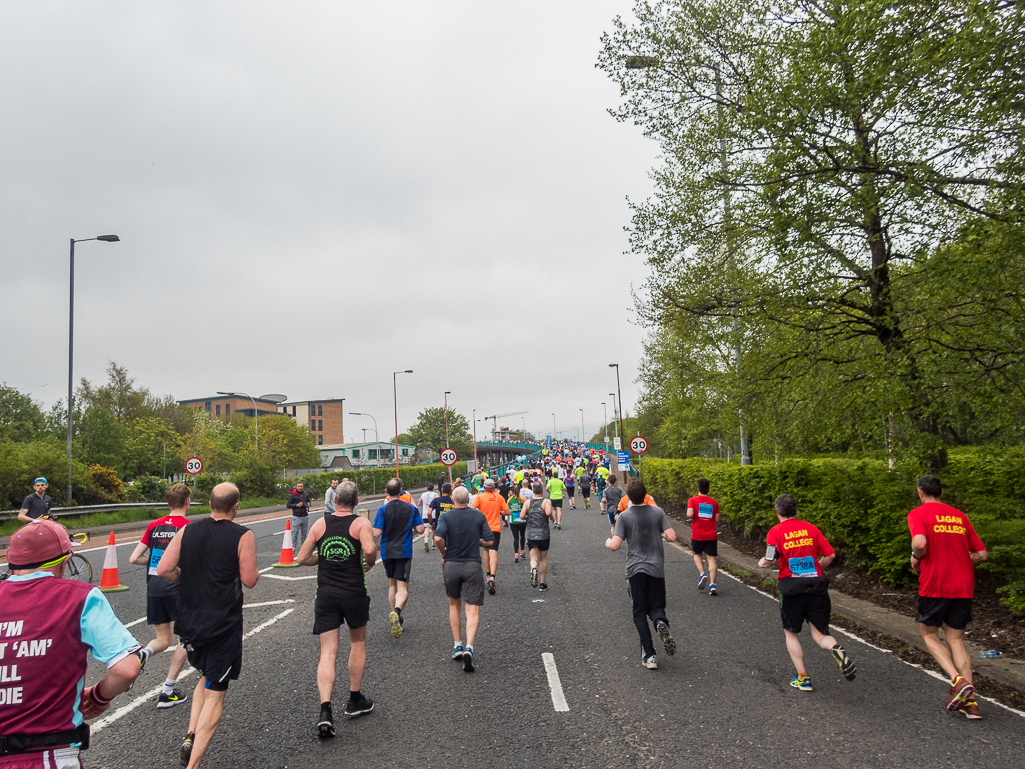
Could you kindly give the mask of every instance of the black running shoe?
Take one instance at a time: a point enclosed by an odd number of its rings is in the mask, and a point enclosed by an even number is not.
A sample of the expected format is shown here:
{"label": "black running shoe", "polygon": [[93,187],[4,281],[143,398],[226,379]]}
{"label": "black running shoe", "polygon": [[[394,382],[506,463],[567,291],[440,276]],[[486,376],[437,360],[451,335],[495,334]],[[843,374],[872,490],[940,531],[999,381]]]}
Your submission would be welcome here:
{"label": "black running shoe", "polygon": [[356,717],[370,713],[374,707],[373,701],[361,694],[355,702],[350,698],[347,703],[344,712],[345,716]]}
{"label": "black running shoe", "polygon": [[463,653],[462,659],[464,672],[472,673],[475,669],[474,662],[474,653],[472,647],[467,647]]}
{"label": "black running shoe", "polygon": [[836,661],[841,672],[847,681],[852,681],[856,676],[857,671],[856,664],[850,658],[841,646],[837,644],[831,651],[832,655]]}
{"label": "black running shoe", "polygon": [[176,687],[171,694],[165,694],[161,692],[158,696],[158,701],[156,707],[159,709],[164,709],[172,707],[177,704],[184,702],[188,699],[188,694],[182,694]]}
{"label": "black running shoe", "polygon": [[496,591],[496,588],[494,576],[488,576],[486,580],[486,584],[487,588],[489,594],[495,595]]}
{"label": "black running shoe", "polygon": [[544,592],[548,590],[548,586],[547,583],[541,582],[538,587],[539,591]]}
{"label": "black running shoe", "polygon": [[186,736],[180,748],[179,760],[181,767],[188,767],[191,757],[191,755],[195,733],[189,732]]}
{"label": "black running shoe", "polygon": [[656,623],[656,629],[660,638],[663,642],[666,653],[670,656],[674,655],[676,650],[676,641],[672,638],[669,626],[666,622],[662,621]]}
{"label": "black running shoe", "polygon": [[324,739],[332,738],[336,736],[333,720],[332,708],[328,705],[322,705],[319,720],[317,726],[319,738]]}

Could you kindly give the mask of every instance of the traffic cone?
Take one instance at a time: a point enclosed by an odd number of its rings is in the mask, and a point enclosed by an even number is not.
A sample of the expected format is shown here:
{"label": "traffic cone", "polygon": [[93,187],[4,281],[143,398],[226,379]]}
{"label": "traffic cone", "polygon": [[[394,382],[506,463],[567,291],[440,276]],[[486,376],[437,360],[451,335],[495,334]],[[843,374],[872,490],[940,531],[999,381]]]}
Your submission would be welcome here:
{"label": "traffic cone", "polygon": [[112,592],[120,592],[129,590],[129,587],[120,584],[119,580],[116,547],[115,544],[115,535],[112,530],[109,535],[99,586],[100,591],[105,593]]}
{"label": "traffic cone", "polygon": [[272,566],[281,568],[286,567],[296,567],[299,565],[295,562],[291,536],[291,525],[290,520],[286,520],[286,529],[283,534],[283,538],[280,561]]}

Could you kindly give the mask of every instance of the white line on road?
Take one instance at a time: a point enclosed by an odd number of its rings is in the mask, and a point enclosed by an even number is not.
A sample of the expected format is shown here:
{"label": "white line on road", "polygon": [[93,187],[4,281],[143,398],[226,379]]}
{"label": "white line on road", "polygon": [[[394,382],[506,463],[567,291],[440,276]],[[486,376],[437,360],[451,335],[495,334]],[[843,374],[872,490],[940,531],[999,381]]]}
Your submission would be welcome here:
{"label": "white line on road", "polygon": [[551,694],[554,709],[558,712],[569,712],[569,707],[564,694],[560,678],[554,658],[554,654],[547,653],[542,653],[542,658],[544,662]]}
{"label": "white line on road", "polygon": [[263,573],[263,576],[270,579],[274,579],[286,581],[298,581],[316,579],[318,575],[314,574],[294,577],[279,575],[280,574]]}
{"label": "white line on road", "polygon": [[129,628],[146,621],[146,616],[138,619],[131,622],[125,624],[125,628]]}
{"label": "white line on road", "polygon": [[[294,603],[295,599],[282,599],[253,603],[244,605],[244,609],[254,608],[258,607]],[[124,624],[125,628],[130,628],[146,621],[146,617],[142,617]]]}
{"label": "white line on road", "polygon": [[[144,704],[150,702],[161,692],[162,684],[149,690],[130,702],[101,719],[91,724],[91,733],[95,734],[119,720]],[[244,635],[242,639],[247,639],[271,626],[296,610],[293,608],[289,608],[254,628]],[[189,667],[178,676],[178,683],[195,672],[194,668]]]}

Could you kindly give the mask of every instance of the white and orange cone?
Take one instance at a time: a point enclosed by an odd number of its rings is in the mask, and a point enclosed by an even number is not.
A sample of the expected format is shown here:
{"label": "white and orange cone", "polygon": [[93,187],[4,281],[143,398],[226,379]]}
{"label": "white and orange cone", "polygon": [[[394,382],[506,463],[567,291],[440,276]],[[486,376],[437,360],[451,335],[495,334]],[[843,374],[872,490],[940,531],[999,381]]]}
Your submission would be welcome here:
{"label": "white and orange cone", "polygon": [[120,592],[129,590],[128,586],[120,584],[119,579],[116,548],[115,543],[115,535],[112,530],[109,535],[108,543],[106,549],[99,587],[100,591],[105,593],[112,592]]}
{"label": "white and orange cone", "polygon": [[286,529],[283,534],[283,538],[280,561],[272,566],[277,567],[297,567],[298,565],[295,560],[292,543],[291,532],[291,525],[290,520],[286,520]]}

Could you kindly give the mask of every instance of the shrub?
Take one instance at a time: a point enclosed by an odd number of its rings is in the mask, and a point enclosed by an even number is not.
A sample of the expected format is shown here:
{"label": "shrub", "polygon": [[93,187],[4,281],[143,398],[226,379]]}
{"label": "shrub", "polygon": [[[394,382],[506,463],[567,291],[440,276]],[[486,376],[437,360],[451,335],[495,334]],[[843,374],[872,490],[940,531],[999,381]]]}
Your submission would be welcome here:
{"label": "shrub", "polygon": [[95,464],[88,467],[88,483],[79,493],[79,503],[84,505],[121,503],[124,499],[124,488],[122,482],[113,468]]}

